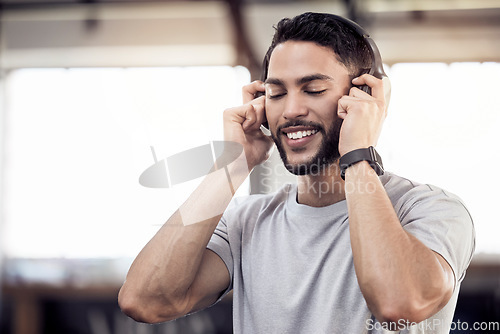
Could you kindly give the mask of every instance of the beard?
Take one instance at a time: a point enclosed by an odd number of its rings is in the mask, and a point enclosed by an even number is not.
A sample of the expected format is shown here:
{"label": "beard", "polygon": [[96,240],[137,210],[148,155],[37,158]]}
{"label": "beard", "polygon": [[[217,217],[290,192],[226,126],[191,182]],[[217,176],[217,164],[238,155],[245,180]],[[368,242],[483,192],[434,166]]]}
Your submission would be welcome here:
{"label": "beard", "polygon": [[[288,122],[278,127],[276,134],[272,133],[272,138],[276,145],[286,169],[290,172],[296,175],[316,175],[322,171],[324,167],[332,164],[340,158],[340,154],[338,148],[340,134],[340,130],[342,125],[342,119],[337,119],[328,130],[326,130],[318,124],[311,122],[307,122],[299,120]],[[291,126],[312,126],[318,129],[318,133],[321,133],[323,138],[317,153],[305,162],[297,164],[292,164],[290,163],[282,142],[281,130],[286,127],[290,127]]]}

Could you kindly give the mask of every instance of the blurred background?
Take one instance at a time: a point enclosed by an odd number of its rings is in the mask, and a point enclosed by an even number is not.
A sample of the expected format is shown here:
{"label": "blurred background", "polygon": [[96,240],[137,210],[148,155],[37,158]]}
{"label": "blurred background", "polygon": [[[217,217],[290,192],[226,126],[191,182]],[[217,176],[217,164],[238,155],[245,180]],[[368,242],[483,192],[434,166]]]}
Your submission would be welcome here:
{"label": "blurred background", "polygon": [[[232,333],[231,295],[210,309],[160,326],[137,324],[120,313],[115,297],[133,258],[201,180],[197,179],[168,188],[145,188],[138,183],[141,172],[168,156],[222,139],[222,110],[240,103],[241,86],[260,77],[260,64],[273,34],[273,25],[280,19],[308,11],[330,12],[348,17],[366,27],[378,45],[392,84],[392,97],[379,148],[387,170],[421,182],[434,184],[456,193],[465,201],[474,219],[477,236],[476,252],[461,289],[455,319],[468,327],[452,328],[452,333],[489,333],[500,331],[500,223],[496,210],[500,181],[498,177],[500,130],[500,0],[333,0],[313,1],[259,0],[192,1],[92,0],[0,0],[0,242],[1,274],[0,333],[28,334],[57,333],[121,334],[146,333]],[[292,179],[275,156],[254,171],[238,195],[267,192]],[[471,328],[475,322],[482,322],[481,327]]]}

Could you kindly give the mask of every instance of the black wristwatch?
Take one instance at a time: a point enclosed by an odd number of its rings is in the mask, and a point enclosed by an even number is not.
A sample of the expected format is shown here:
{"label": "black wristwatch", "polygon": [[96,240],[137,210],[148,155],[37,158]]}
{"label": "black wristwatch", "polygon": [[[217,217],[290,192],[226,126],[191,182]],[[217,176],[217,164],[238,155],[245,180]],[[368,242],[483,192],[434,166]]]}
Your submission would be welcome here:
{"label": "black wristwatch", "polygon": [[340,158],[339,164],[341,171],[341,176],[344,181],[347,168],[361,161],[367,161],[379,176],[384,174],[384,170],[382,160],[380,156],[373,146],[369,146],[371,147],[361,149],[357,149],[347,153]]}

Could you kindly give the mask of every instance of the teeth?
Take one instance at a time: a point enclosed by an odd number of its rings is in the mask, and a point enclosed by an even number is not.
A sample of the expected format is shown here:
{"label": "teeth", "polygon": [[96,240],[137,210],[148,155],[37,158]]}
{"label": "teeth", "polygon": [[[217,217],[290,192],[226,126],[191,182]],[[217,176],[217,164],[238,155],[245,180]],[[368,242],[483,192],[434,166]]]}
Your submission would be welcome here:
{"label": "teeth", "polygon": [[309,130],[305,131],[299,131],[295,132],[287,133],[288,138],[293,139],[298,139],[312,135],[318,132],[318,130]]}

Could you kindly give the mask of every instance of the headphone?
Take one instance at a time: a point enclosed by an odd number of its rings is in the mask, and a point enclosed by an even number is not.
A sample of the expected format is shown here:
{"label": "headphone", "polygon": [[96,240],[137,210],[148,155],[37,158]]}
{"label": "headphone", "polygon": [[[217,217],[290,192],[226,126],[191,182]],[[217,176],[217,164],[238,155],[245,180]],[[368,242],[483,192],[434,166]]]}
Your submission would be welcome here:
{"label": "headphone", "polygon": [[[390,81],[383,68],[383,62],[378,47],[370,36],[360,25],[353,21],[337,15],[330,14],[338,21],[349,27],[363,39],[371,55],[372,64],[371,68],[366,70],[363,74],[367,73],[379,79],[383,80],[384,86],[384,92],[387,107],[390,101],[391,89]],[[359,89],[371,95],[371,89],[368,85],[357,86]],[[263,127],[266,134],[270,133],[268,123],[264,122],[261,128]],[[265,69],[264,69],[262,81],[265,81],[267,74]],[[263,95],[264,94],[256,94],[256,97]]]}
{"label": "headphone", "polygon": [[[364,72],[384,81],[384,92],[386,101],[386,105],[388,105],[390,98],[390,82],[386,73],[383,68],[383,64],[381,56],[378,47],[370,36],[360,25],[353,21],[343,17],[336,15],[330,14],[333,16],[339,21],[343,23],[349,27],[357,33],[364,41],[367,46],[370,53],[371,54],[372,64],[371,68]],[[369,86],[364,85],[359,87],[362,90],[371,95],[371,90]]]}

